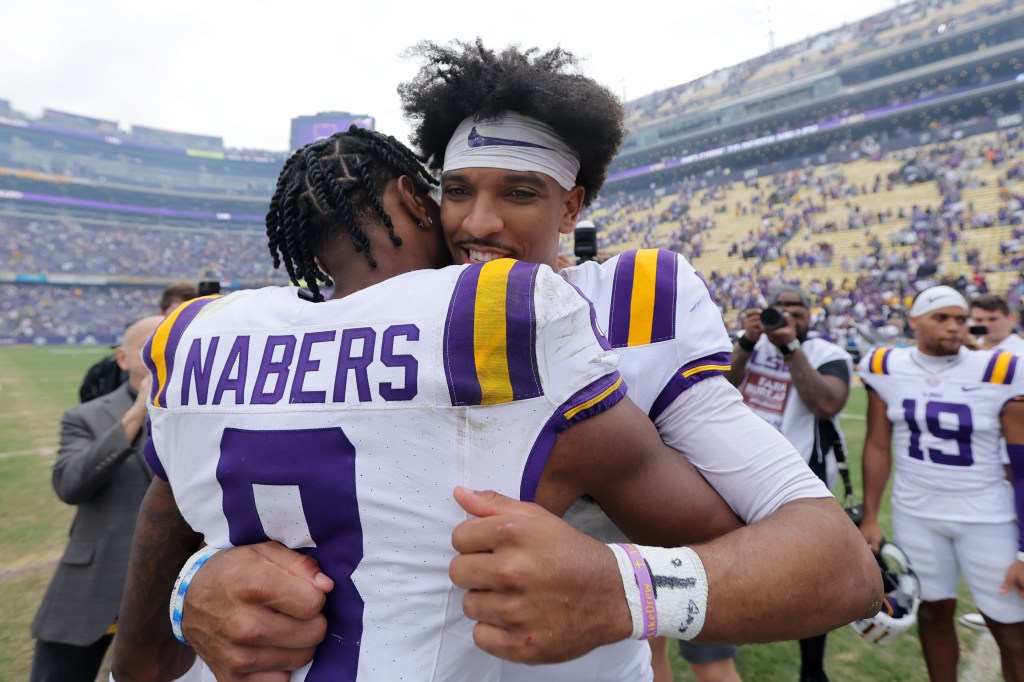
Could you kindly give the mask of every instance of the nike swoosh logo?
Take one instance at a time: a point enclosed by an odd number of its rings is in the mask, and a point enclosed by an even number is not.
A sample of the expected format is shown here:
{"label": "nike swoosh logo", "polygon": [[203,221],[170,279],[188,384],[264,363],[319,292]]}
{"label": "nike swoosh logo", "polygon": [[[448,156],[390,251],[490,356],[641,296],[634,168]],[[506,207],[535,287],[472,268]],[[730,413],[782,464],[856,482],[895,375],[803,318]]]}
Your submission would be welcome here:
{"label": "nike swoosh logo", "polygon": [[961,390],[965,392],[978,390],[984,388],[983,386],[961,386]]}
{"label": "nike swoosh logo", "polygon": [[474,148],[489,146],[502,146],[529,147],[550,150],[552,149],[539,144],[523,141],[505,138],[484,136],[479,134],[475,126],[471,130],[468,136],[467,141],[469,147]]}

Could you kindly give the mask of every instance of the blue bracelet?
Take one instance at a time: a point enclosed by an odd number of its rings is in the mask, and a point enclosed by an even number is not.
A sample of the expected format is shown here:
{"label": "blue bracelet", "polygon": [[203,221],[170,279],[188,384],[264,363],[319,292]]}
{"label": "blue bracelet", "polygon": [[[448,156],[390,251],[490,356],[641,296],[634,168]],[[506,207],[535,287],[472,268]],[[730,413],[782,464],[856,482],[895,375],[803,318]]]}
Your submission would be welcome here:
{"label": "blue bracelet", "polygon": [[170,602],[170,616],[172,631],[175,637],[184,644],[189,645],[182,632],[182,622],[184,601],[185,595],[195,574],[210,557],[221,549],[208,546],[201,549],[191,556],[180,571],[172,592]]}

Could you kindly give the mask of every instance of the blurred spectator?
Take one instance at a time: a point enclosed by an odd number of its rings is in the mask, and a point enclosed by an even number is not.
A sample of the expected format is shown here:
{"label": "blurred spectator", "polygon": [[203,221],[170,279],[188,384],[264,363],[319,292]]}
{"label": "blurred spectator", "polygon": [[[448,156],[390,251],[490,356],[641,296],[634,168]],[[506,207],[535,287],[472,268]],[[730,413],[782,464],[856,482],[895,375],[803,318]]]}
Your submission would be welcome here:
{"label": "blurred spectator", "polygon": [[36,643],[30,682],[93,682],[106,651],[114,635],[137,513],[143,496],[153,475],[143,456],[149,376],[141,355],[142,346],[163,319],[153,315],[130,325],[116,354],[118,366],[128,374],[128,381],[110,394],[66,411],[61,422],[61,444],[52,475],[54,489],[62,501],[77,507],[69,542],[31,627]]}
{"label": "blurred spectator", "polygon": [[1011,352],[1019,356],[1024,356],[1024,339],[1015,332],[1019,322],[1017,313],[1011,311],[1005,298],[997,295],[985,294],[973,298],[970,303],[971,325],[985,327],[986,331],[977,337],[979,347],[983,349],[999,349]]}

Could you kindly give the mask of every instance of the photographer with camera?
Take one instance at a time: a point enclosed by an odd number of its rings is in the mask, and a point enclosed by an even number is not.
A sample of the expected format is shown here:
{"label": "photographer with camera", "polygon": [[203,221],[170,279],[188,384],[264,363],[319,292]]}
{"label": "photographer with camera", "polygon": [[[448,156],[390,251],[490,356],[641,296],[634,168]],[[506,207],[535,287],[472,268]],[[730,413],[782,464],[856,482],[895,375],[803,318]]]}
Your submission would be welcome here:
{"label": "photographer with camera", "polygon": [[[846,452],[837,418],[848,397],[852,366],[850,355],[839,346],[821,338],[808,338],[810,319],[810,302],[801,289],[794,286],[783,286],[770,291],[766,308],[747,309],[742,316],[743,331],[734,344],[727,379],[739,388],[745,403],[758,415],[783,434],[804,457],[812,471],[831,488],[839,471],[836,454]],[[825,639],[822,635],[801,640],[801,682],[827,680],[823,668]]]}

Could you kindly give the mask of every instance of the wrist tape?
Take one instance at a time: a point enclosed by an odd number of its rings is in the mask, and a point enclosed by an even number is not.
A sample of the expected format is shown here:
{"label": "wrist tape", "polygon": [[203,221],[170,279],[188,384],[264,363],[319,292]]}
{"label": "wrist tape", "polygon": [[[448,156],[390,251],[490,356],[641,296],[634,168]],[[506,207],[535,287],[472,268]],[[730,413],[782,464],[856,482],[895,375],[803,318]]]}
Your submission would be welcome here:
{"label": "wrist tape", "polygon": [[693,550],[687,547],[673,548],[650,547],[623,543],[608,545],[615,555],[633,623],[632,639],[648,639],[658,636],[689,640],[697,636],[704,625],[708,595],[707,579],[701,559]]}
{"label": "wrist tape", "polygon": [[221,549],[207,546],[202,548],[190,557],[180,571],[171,594],[169,608],[172,631],[175,637],[184,644],[189,645],[181,630],[185,595],[195,574],[208,559]]}

